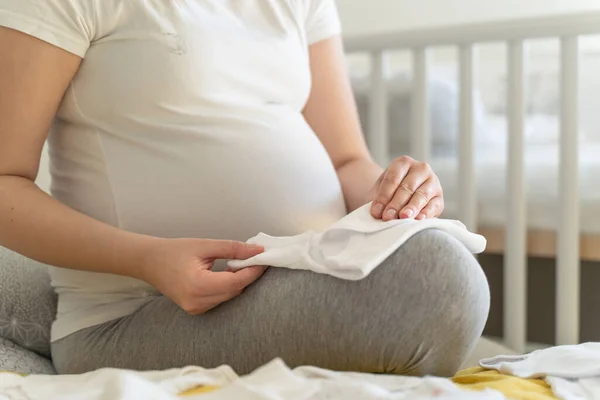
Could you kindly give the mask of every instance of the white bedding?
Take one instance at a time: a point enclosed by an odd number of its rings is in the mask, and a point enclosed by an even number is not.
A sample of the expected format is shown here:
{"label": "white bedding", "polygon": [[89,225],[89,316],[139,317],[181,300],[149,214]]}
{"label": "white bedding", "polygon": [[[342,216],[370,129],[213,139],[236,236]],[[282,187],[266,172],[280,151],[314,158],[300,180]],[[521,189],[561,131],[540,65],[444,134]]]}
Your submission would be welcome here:
{"label": "white bedding", "polygon": [[[528,133],[525,166],[526,170],[527,206],[527,224],[530,229],[557,229],[560,206],[558,193],[559,183],[559,148],[556,130],[551,123],[529,120],[529,126],[536,124]],[[506,134],[504,130],[505,120],[497,118],[488,119],[486,134],[489,140],[487,144],[478,144],[476,158],[478,203],[478,218],[480,226],[489,227],[503,227],[508,216],[506,212],[507,202],[507,160]],[[579,168],[580,172],[580,219],[582,232],[587,234],[600,233],[600,141],[587,141],[583,139],[580,144]],[[431,164],[443,184],[446,200],[445,218],[457,218],[459,196],[457,175],[458,163],[456,156],[449,155],[432,159]]]}
{"label": "white bedding", "polygon": [[[490,389],[476,391],[463,389],[448,379],[429,377],[420,378],[408,376],[338,372],[308,366],[291,369],[280,359],[276,359],[245,376],[237,376],[229,366],[223,366],[213,369],[190,367],[160,371],[139,372],[115,369],[102,369],[80,375],[55,375],[51,376],[35,375],[25,377],[9,373],[0,373],[0,399],[29,400],[176,400],[181,398],[215,400],[246,399],[251,400],[412,400],[506,400],[505,396],[500,392]],[[197,393],[186,393],[185,397],[177,395],[200,385],[208,388]]]}

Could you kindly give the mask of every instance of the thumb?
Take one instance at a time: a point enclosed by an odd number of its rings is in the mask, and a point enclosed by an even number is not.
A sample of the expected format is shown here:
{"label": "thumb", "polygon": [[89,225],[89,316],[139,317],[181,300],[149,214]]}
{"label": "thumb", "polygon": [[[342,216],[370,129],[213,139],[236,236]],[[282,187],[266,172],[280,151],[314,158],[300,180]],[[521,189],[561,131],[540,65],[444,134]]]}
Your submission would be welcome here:
{"label": "thumb", "polygon": [[246,243],[237,241],[217,240],[206,240],[203,249],[203,253],[207,258],[216,259],[236,259],[243,260],[254,256],[264,252],[264,247],[260,245]]}

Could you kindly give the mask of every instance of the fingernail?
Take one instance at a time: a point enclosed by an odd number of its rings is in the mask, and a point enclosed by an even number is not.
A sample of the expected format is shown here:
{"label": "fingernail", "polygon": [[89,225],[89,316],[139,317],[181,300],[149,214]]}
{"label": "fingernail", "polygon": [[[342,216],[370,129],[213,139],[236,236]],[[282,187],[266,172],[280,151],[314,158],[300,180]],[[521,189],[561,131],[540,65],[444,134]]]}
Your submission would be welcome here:
{"label": "fingernail", "polygon": [[406,208],[402,210],[401,214],[405,216],[407,217],[405,218],[412,218],[414,214],[414,213],[413,209],[410,208]]}
{"label": "fingernail", "polygon": [[419,214],[417,218],[418,220],[422,220],[426,219],[426,215],[422,213],[420,214]]}
{"label": "fingernail", "polygon": [[377,215],[381,215],[383,211],[384,207],[384,205],[380,203],[375,203],[373,206],[373,212]]}
{"label": "fingernail", "polygon": [[397,214],[396,210],[392,209],[388,209],[390,210],[387,210],[386,215],[387,217],[391,218],[395,218]]}

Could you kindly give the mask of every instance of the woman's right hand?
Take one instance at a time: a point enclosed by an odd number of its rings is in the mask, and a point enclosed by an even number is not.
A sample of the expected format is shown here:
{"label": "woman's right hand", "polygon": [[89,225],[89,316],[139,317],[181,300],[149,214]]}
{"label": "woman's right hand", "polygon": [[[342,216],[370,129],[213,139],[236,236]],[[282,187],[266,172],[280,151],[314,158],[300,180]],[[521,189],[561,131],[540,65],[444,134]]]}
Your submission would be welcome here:
{"label": "woman's right hand", "polygon": [[242,242],[199,239],[159,239],[147,254],[140,272],[140,278],[153,286],[176,303],[186,312],[193,315],[201,314],[241,294],[244,289],[259,278],[264,272],[267,267],[257,266],[247,268],[234,272],[229,271],[215,272],[211,270],[216,259],[246,259],[264,252],[263,246],[247,244]]}

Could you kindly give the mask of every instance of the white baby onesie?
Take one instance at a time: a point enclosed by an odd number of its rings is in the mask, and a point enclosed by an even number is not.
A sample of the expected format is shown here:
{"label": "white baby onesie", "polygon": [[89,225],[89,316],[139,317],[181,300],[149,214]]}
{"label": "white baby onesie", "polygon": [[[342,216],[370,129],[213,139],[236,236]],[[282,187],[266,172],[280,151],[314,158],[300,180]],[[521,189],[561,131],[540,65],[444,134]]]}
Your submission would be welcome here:
{"label": "white baby onesie", "polygon": [[469,232],[461,222],[455,220],[435,219],[422,220],[400,219],[385,222],[370,216],[370,202],[349,214],[332,225],[323,233],[307,232],[296,236],[286,237],[274,237],[261,233],[250,239],[248,243],[264,245],[266,252],[245,260],[230,260],[227,265],[232,269],[239,269],[255,265],[263,265],[296,269],[308,270],[348,280],[359,280],[365,278],[382,262],[411,237],[417,233],[426,229],[436,229],[444,231],[452,235],[460,241],[473,253],[480,253],[485,249],[486,241],[483,236]]}
{"label": "white baby onesie", "polygon": [[600,343],[590,342],[577,345],[571,345],[557,346],[534,351],[530,354],[511,356],[498,356],[480,361],[480,365],[484,368],[498,370],[499,372],[525,378],[536,378],[548,376],[556,376],[566,378],[577,378],[600,377]]}
{"label": "white baby onesie", "polygon": [[502,373],[525,378],[544,378],[558,398],[564,400],[600,400],[600,343],[591,342],[577,345],[558,346],[535,351],[529,354],[514,356],[498,356],[480,361],[480,365],[484,368],[497,370]]}

